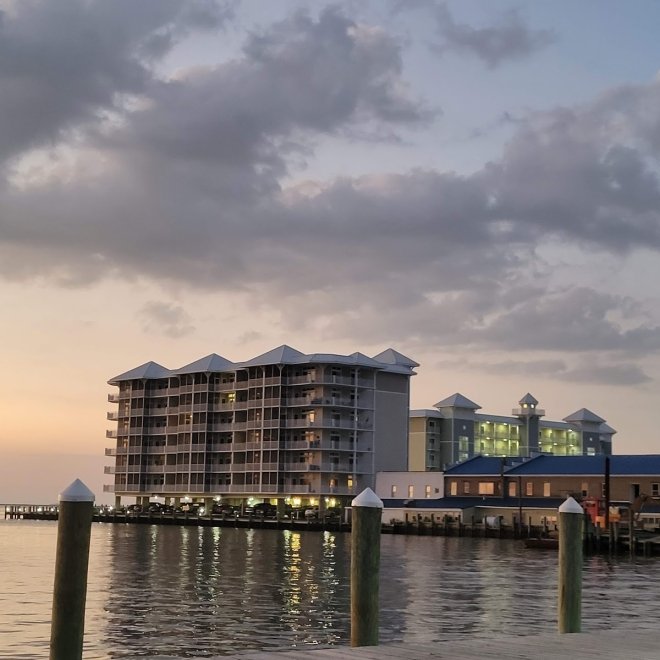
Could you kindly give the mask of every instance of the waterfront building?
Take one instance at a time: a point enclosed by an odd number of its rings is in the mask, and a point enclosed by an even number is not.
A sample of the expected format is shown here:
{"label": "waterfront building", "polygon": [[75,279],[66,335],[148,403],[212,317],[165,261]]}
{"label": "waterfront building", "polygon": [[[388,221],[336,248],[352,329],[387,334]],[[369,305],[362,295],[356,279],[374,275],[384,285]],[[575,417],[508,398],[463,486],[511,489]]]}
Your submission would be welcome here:
{"label": "waterfront building", "polygon": [[107,414],[118,426],[105,434],[117,442],[105,454],[114,457],[114,465],[106,467],[106,473],[114,475],[114,482],[103,489],[115,493],[117,506],[124,496],[136,497],[139,504],[152,497],[169,498],[175,503],[195,499],[244,502],[249,498],[282,502],[287,499],[300,506],[334,506],[350,500],[354,494],[374,485],[375,474],[382,470],[404,470],[407,465],[407,446],[410,378],[419,364],[390,348],[372,358],[357,352],[350,355],[304,354],[286,345],[238,364],[214,353],[173,371],[151,361],[107,381],[119,389],[107,398],[119,408]]}
{"label": "waterfront building", "polygon": [[475,456],[527,457],[540,452],[563,456],[591,456],[612,454],[612,439],[616,431],[602,418],[584,407],[558,421],[543,419],[545,411],[538,406],[539,402],[529,393],[522,397],[510,416],[480,413],[481,406],[461,394],[457,393],[436,403],[434,409],[418,409],[410,411],[409,460],[409,470],[416,471],[422,470],[439,471],[448,466]]}
{"label": "waterfront building", "polygon": [[[383,494],[384,507],[383,522],[414,520],[419,515],[423,520],[433,515],[439,521],[446,515],[464,522],[483,522],[485,518],[501,520],[507,524],[515,524],[522,519],[525,524],[555,524],[558,506],[569,496],[581,501],[590,512],[603,517],[608,502],[613,508],[614,517],[618,508],[627,509],[632,503],[641,519],[660,520],[660,455],[562,456],[538,454],[529,458],[475,456],[450,467],[442,474],[444,497],[428,498],[418,496],[411,500],[397,490],[396,497]],[[402,483],[406,481],[405,472],[399,479]],[[609,474],[609,499],[606,495]]]}
{"label": "waterfront building", "polygon": [[406,471],[377,472],[375,492],[381,499],[394,498],[401,498],[410,500],[417,499],[434,499],[441,498],[444,493],[444,474],[439,472],[421,471],[416,472]]}

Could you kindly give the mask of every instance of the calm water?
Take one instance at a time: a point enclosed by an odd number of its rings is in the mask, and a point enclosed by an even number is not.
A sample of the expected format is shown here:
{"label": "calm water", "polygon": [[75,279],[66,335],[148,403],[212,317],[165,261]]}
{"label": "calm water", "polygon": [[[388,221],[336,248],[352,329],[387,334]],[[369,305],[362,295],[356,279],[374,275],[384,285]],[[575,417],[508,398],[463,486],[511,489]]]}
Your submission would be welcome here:
{"label": "calm water", "polygon": [[[94,524],[92,534],[85,642],[85,659],[128,658],[178,658],[201,657],[244,651],[347,643],[349,627],[349,593],[350,535],[329,533]],[[381,641],[410,640],[443,640],[471,635],[520,634],[555,630],[556,553],[522,549],[520,542],[480,539],[382,536]],[[43,658],[48,656],[56,523],[0,521],[0,658]],[[611,561],[597,557],[586,560],[583,615],[587,631],[602,628],[640,629],[657,627],[655,604],[660,598],[660,560]]]}

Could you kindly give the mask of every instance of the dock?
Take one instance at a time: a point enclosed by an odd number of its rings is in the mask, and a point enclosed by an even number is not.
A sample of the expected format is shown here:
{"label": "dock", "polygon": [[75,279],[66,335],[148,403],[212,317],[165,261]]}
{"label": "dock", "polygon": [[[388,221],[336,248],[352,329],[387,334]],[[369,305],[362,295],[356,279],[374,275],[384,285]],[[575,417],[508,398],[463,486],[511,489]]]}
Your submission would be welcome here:
{"label": "dock", "polygon": [[622,660],[630,658],[637,660],[658,660],[660,656],[660,631],[637,631],[626,629],[570,634],[547,633],[530,636],[500,636],[489,638],[480,637],[455,641],[444,641],[432,642],[424,641],[355,648],[343,646],[315,650],[309,647],[272,652],[254,652],[232,656],[214,656],[209,660],[352,660],[422,660],[426,658],[439,658],[449,660]]}

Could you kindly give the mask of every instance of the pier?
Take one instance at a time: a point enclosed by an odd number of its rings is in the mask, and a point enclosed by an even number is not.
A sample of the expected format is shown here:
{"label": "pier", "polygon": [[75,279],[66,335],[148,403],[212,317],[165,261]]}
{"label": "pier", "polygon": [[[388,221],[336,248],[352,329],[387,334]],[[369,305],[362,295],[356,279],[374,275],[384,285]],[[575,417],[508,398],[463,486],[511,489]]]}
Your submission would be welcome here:
{"label": "pier", "polygon": [[308,647],[278,652],[260,652],[229,656],[213,656],[211,660],[331,660],[357,659],[368,660],[421,660],[425,658],[438,658],[450,660],[552,660],[621,660],[628,657],[637,660],[657,660],[660,655],[660,633],[656,631],[643,632],[624,630],[608,630],[562,635],[549,633],[531,636],[516,636],[480,637],[455,641],[423,641],[354,648],[340,646],[314,650]]}
{"label": "pier", "polygon": [[[258,529],[286,529],[304,531],[319,531],[350,532],[352,524],[338,518],[318,519],[268,517],[257,514],[245,515],[220,514],[204,515],[182,512],[167,513],[161,512],[146,512],[134,513],[101,507],[95,510],[92,522],[105,523],[247,528]],[[432,516],[425,520],[417,519],[382,525],[381,532],[385,534],[531,540],[530,546],[536,540],[553,539],[553,531],[544,525],[500,525],[493,528],[482,521],[465,522]],[[660,556],[660,531],[635,530],[632,546],[627,525],[618,523],[606,531],[587,524],[585,528],[584,551],[591,554],[624,553],[647,556]],[[0,505],[4,510],[4,519],[43,520],[57,521],[57,505],[15,504]]]}

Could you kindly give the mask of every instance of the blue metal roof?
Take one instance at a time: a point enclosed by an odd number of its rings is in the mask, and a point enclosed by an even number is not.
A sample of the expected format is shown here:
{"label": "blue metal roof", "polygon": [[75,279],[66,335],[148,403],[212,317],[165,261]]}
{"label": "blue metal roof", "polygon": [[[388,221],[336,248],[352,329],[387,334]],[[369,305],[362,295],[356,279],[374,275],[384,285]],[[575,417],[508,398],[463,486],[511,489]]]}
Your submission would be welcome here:
{"label": "blue metal roof", "polygon": [[507,464],[507,460],[500,457],[487,457],[479,455],[473,457],[448,468],[445,471],[445,475],[473,475],[477,476],[486,475],[500,475],[502,471],[502,466]]}
{"label": "blue metal roof", "polygon": [[[518,475],[604,475],[605,469],[605,456],[563,456],[541,455],[527,460],[522,463],[505,469],[505,474],[509,476]],[[639,476],[643,475],[660,476],[660,455],[610,455],[610,474],[614,476]],[[481,473],[472,472],[476,475]]]}

